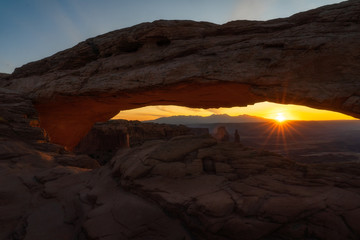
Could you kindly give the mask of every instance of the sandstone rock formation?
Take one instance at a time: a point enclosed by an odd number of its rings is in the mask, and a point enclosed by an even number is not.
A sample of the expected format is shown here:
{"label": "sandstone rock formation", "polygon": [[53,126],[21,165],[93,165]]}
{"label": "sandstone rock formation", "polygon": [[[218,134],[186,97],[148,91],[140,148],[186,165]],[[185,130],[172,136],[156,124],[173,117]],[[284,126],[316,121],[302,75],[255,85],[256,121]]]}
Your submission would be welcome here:
{"label": "sandstone rock formation", "polygon": [[42,60],[30,63],[16,69],[9,79],[0,85],[13,90],[21,91],[35,100],[42,127],[47,131],[50,140],[72,149],[89,130],[94,123],[107,120],[122,110],[150,105],[171,104],[193,107],[220,107],[243,106],[262,101],[299,104],[342,112],[356,117],[360,117],[360,88],[358,79],[360,74],[359,50],[360,46],[360,1],[350,0],[342,3],[323,7],[286,18],[267,21],[236,21],[221,25],[203,22],[183,21],[158,21],[140,24],[133,27],[111,32],[82,42],[70,49],[60,52]]}
{"label": "sandstone rock formation", "polygon": [[123,191],[112,177],[110,169],[100,168],[95,160],[84,155],[77,155],[66,152],[63,147],[48,143],[38,125],[38,120],[36,112],[30,100],[14,92],[0,88],[0,233],[0,240],[7,240],[24,239],[29,240],[50,239],[54,240],[73,239],[175,239],[190,239],[189,235],[178,220],[168,217],[160,207],[133,194]]}
{"label": "sandstone rock formation", "polygon": [[214,136],[218,141],[227,142],[230,140],[230,136],[225,126],[219,126],[218,128],[217,126],[216,133],[215,131]]}
{"label": "sandstone rock formation", "polygon": [[67,152],[63,146],[74,147],[95,122],[107,120],[120,110],[154,104],[175,104],[188,106],[209,107],[242,105],[264,100],[289,103],[297,103],[336,110],[359,116],[359,87],[360,1],[351,0],[346,2],[295,15],[289,18],[265,22],[239,21],[220,26],[212,24],[187,21],[159,21],[109,33],[83,42],[73,48],[19,68],[11,76],[0,75],[0,239],[79,239],[83,240],[142,239],[267,239],[360,239],[360,174],[358,162],[309,164],[299,164],[272,153],[255,150],[231,143],[219,143],[211,137],[185,136],[147,142],[139,147],[120,150],[108,165],[100,166],[92,158]]}
{"label": "sandstone rock formation", "polygon": [[174,125],[150,123],[142,123],[139,121],[113,120],[105,122],[96,123],[90,131],[79,143],[74,150],[75,152],[80,153],[87,154],[96,159],[102,164],[103,164],[113,157],[118,149],[122,148],[138,146],[142,144],[146,141],[160,139],[170,139],[176,136],[185,135],[209,135],[209,132],[207,128],[189,128],[183,125]]}
{"label": "sandstone rock formation", "polygon": [[37,239],[82,239],[125,239],[152,239],[156,240],[173,239],[238,239],[240,235],[244,239],[359,239],[360,203],[360,174],[358,162],[302,165],[269,152],[259,151],[232,143],[218,143],[215,139],[204,136],[181,136],[166,140],[149,141],[138,147],[119,150],[109,164],[101,167],[95,166],[93,159],[71,154],[67,152],[60,146],[48,143],[38,125],[36,112],[30,100],[8,90],[0,90],[0,214],[0,239]]}
{"label": "sandstone rock formation", "polygon": [[359,225],[360,217],[360,175],[358,163],[305,165],[299,165],[278,155],[244,147],[231,143],[219,143],[213,138],[201,136],[181,136],[166,140],[149,141],[138,147],[120,150],[108,165],[92,170],[87,166],[79,166],[79,156],[68,153],[61,147],[47,142],[37,124],[37,116],[30,100],[7,90],[0,90],[0,101],[0,173],[0,239],[24,239],[28,240],[49,239],[59,240],[66,239],[125,239],[152,239],[156,240],[173,239],[239,239],[282,239],[358,239],[360,235]]}
{"label": "sandstone rock formation", "polygon": [[259,151],[232,143],[217,142],[209,137],[180,136],[169,141],[160,141],[149,142],[137,148],[120,150],[112,160],[113,175],[121,179],[121,184],[131,192],[158,203],[163,209],[182,220],[196,239],[335,239],[356,239],[360,237],[360,229],[357,221],[360,219],[360,181],[358,163],[307,165],[301,165],[270,152]]}
{"label": "sandstone rock formation", "polygon": [[240,141],[240,136],[237,128],[234,133],[234,142],[239,143]]}

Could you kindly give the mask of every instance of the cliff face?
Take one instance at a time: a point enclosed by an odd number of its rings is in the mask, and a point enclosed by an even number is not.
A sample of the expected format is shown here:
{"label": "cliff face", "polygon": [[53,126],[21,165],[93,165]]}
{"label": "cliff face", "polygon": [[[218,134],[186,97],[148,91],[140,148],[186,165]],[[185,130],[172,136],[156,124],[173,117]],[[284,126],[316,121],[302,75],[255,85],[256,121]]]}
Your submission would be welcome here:
{"label": "cliff face", "polygon": [[21,91],[35,100],[42,127],[46,130],[51,141],[73,148],[88,131],[95,122],[106,121],[122,110],[150,105],[173,104],[191,107],[220,107],[243,106],[262,101],[299,104],[317,108],[339,111],[356,117],[360,117],[360,88],[359,84],[360,68],[359,52],[360,46],[360,1],[352,0],[297,14],[292,17],[267,21],[236,21],[221,25],[203,22],[183,21],[160,21],[140,24],[133,27],[111,32],[85,41],[71,48],[39,61],[30,63],[16,70],[4,84],[6,88]]}
{"label": "cliff face", "polygon": [[209,135],[209,131],[205,128],[203,129],[199,128],[195,129],[180,125],[157,124],[153,123],[142,123],[138,121],[114,120],[104,122],[102,123],[96,123],[89,132],[79,143],[74,150],[74,152],[87,154],[96,159],[103,165],[105,163],[113,157],[118,149],[138,146],[142,144],[146,141],[164,139],[162,140],[170,139],[176,136],[187,135]]}

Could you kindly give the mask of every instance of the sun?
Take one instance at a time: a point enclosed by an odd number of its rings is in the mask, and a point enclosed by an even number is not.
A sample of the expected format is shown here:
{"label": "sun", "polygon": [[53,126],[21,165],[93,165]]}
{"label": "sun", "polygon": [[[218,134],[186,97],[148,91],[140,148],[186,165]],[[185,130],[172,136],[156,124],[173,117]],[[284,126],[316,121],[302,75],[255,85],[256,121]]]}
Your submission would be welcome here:
{"label": "sun", "polygon": [[277,113],[276,117],[275,118],[276,121],[280,123],[281,123],[287,120],[283,113]]}

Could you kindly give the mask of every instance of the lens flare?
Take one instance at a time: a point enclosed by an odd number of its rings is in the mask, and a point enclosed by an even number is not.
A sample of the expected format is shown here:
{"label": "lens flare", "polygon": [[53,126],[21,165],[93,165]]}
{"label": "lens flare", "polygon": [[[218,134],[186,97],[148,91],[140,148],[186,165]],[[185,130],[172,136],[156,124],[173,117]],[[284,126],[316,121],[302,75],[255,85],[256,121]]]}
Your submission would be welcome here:
{"label": "lens flare", "polygon": [[286,118],[283,113],[277,113],[277,116],[275,118],[276,121],[280,123],[286,121]]}

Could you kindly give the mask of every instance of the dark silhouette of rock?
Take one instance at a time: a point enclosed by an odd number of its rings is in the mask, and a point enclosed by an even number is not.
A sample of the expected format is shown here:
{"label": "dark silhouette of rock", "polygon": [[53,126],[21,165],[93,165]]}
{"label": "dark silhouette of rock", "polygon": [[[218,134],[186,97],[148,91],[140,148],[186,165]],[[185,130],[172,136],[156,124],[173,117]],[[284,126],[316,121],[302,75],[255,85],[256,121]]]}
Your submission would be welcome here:
{"label": "dark silhouette of rock", "polygon": [[340,3],[297,14],[290,17],[266,21],[235,21],[222,25],[203,22],[185,21],[157,21],[150,23],[144,23],[88,39],[69,49],[60,52],[42,60],[30,63],[16,69],[3,86],[9,89],[20,91],[28,96],[35,102],[41,121],[41,126],[46,130],[51,141],[73,149],[87,133],[95,122],[106,121],[122,110],[152,105],[169,104],[201,108],[243,106],[264,101],[303,105],[345,113],[356,117],[360,117],[360,100],[358,79],[360,75],[360,62],[356,53],[360,43],[360,26],[358,18],[360,14],[360,1],[351,0]]}
{"label": "dark silhouette of rock", "polygon": [[96,123],[86,136],[85,136],[75,148],[74,151],[78,153],[88,154],[90,156],[98,160],[100,164],[104,164],[113,157],[118,149],[138,146],[144,143],[145,141],[161,139],[170,139],[176,136],[187,135],[209,135],[209,132],[207,128],[189,128],[183,125],[173,125],[149,123],[142,123],[139,121],[113,120],[105,122]]}
{"label": "dark silhouette of rock", "polygon": [[228,131],[227,131],[225,126],[219,126],[216,130],[215,134],[214,135],[215,138],[219,141],[226,142],[230,140],[230,137]]}
{"label": "dark silhouette of rock", "polygon": [[240,136],[237,129],[236,128],[234,135],[234,142],[239,143],[240,141]]}

